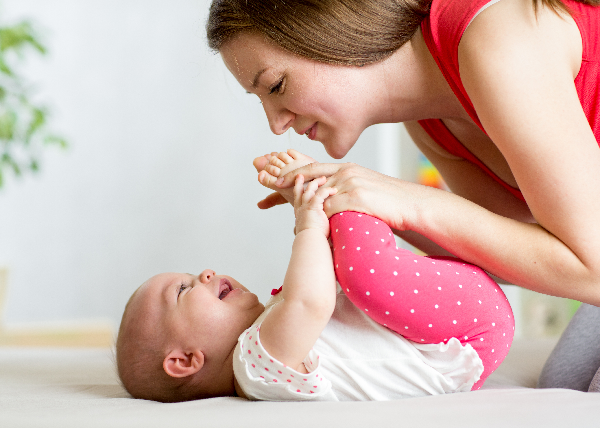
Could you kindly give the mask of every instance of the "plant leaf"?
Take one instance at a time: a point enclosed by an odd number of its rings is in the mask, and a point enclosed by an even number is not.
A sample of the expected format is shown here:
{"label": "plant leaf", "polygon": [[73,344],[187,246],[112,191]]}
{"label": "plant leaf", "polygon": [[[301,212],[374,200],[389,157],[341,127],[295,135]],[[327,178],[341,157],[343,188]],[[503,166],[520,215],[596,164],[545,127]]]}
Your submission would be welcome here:
{"label": "plant leaf", "polygon": [[59,136],[53,135],[46,135],[44,139],[44,143],[50,145],[58,145],[60,148],[65,149],[69,146],[67,141],[63,138]]}
{"label": "plant leaf", "polygon": [[39,108],[31,107],[31,113],[32,117],[27,130],[26,134],[27,138],[29,137],[42,127],[46,120],[46,115],[45,111]]}
{"label": "plant leaf", "polygon": [[8,50],[21,51],[24,47],[28,45],[34,48],[42,54],[46,54],[46,49],[37,39],[31,24],[27,20],[13,26],[1,27],[0,30],[0,51],[4,52]]}
{"label": "plant leaf", "polygon": [[17,119],[16,114],[12,111],[6,111],[0,115],[0,139],[5,140],[12,140],[14,137],[15,126]]}

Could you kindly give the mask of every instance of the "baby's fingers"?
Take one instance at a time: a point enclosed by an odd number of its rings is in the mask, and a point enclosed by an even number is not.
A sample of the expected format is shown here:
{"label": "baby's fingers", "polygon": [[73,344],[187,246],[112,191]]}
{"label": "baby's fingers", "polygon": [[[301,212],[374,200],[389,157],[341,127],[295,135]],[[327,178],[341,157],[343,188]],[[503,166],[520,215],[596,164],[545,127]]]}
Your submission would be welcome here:
{"label": "baby's fingers", "polygon": [[304,193],[302,196],[302,203],[305,204],[309,203],[313,198],[318,188],[322,186],[327,181],[325,177],[320,177],[311,181],[305,186]]}
{"label": "baby's fingers", "polygon": [[310,201],[314,195],[319,186],[319,183],[316,179],[311,181],[305,186],[304,193],[302,196],[302,203],[306,203]]}
{"label": "baby's fingers", "polygon": [[304,192],[304,176],[300,174],[296,177],[293,191],[294,197],[294,206],[295,208],[301,206],[302,196]]}
{"label": "baby's fingers", "polygon": [[337,189],[332,187],[320,187],[315,193],[310,203],[314,206],[318,206],[322,208],[325,200],[329,197],[334,195],[337,193]]}

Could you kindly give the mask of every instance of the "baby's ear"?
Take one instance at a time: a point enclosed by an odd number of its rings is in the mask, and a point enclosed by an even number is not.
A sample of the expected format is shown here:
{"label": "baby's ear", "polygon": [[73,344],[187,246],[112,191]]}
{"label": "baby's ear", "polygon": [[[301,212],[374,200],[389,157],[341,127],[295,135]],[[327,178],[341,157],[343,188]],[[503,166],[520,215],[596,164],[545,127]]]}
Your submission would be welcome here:
{"label": "baby's ear", "polygon": [[201,370],[204,364],[204,356],[202,352],[198,350],[187,352],[182,351],[184,350],[172,350],[165,358],[163,362],[163,369],[169,376],[177,378],[182,378],[193,375]]}

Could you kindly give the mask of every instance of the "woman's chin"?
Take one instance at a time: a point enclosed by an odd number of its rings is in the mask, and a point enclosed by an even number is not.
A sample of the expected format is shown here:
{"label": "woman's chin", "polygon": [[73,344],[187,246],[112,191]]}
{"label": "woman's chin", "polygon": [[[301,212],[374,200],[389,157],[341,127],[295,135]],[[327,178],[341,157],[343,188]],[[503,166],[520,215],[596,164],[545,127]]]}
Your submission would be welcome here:
{"label": "woman's chin", "polygon": [[360,133],[356,134],[356,129],[347,129],[342,133],[332,133],[324,136],[323,140],[319,140],[324,147],[328,155],[337,160],[345,157],[357,141]]}
{"label": "woman's chin", "polygon": [[348,152],[349,152],[353,145],[348,146],[337,144],[332,144],[322,143],[328,155],[337,160],[341,159],[346,156]]}

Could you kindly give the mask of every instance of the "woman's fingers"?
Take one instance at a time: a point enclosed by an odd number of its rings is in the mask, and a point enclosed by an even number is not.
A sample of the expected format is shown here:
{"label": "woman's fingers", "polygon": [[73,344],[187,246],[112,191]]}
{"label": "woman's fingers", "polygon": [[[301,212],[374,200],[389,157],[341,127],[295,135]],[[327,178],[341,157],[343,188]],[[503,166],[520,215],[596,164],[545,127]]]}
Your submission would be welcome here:
{"label": "woman's fingers", "polygon": [[375,215],[375,213],[371,212],[370,207],[360,204],[353,200],[347,193],[336,189],[336,193],[329,197],[324,202],[324,211],[328,218],[340,212],[349,211],[354,211],[361,212],[366,214]]}
{"label": "woman's fingers", "polygon": [[[296,181],[295,192],[299,197],[295,199],[295,208],[303,201],[301,193],[308,192],[306,201],[311,199],[319,188],[334,188],[338,190],[324,198],[323,208],[327,217],[343,211],[357,211],[372,215],[381,219],[395,229],[403,230],[416,220],[418,208],[423,198],[423,190],[420,186],[387,176],[352,163],[338,164],[326,164],[314,163],[292,171],[276,182],[276,186],[280,188],[290,188],[296,177],[301,177],[301,181]],[[307,185],[306,190],[300,188],[296,189],[300,182]],[[310,183],[314,179],[317,187],[310,187]]]}
{"label": "woman's fingers", "polygon": [[285,204],[287,203],[287,200],[280,194],[276,192],[269,195],[265,198],[259,202],[258,201],[257,205],[259,209],[268,209],[278,205]]}
{"label": "woman's fingers", "polygon": [[329,177],[339,171],[345,164],[335,164],[317,163],[315,162],[297,169],[286,174],[276,182],[276,186],[280,188],[287,188],[292,186],[295,180],[295,178],[298,174],[302,174],[306,183],[322,176]]}

